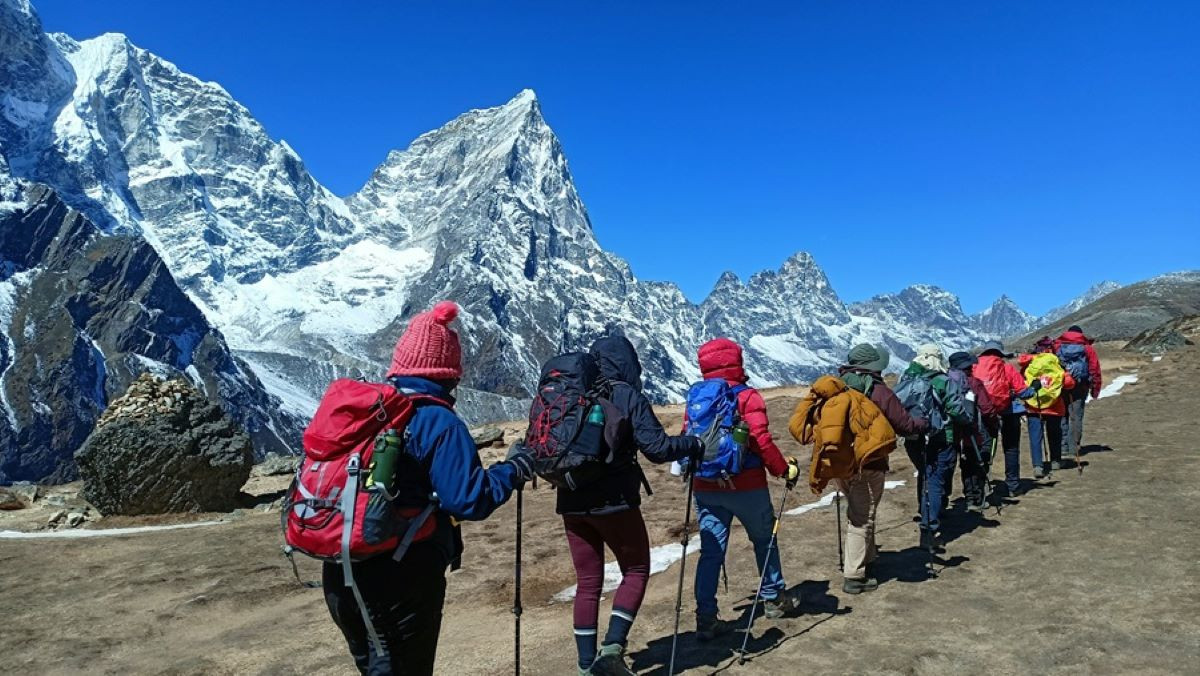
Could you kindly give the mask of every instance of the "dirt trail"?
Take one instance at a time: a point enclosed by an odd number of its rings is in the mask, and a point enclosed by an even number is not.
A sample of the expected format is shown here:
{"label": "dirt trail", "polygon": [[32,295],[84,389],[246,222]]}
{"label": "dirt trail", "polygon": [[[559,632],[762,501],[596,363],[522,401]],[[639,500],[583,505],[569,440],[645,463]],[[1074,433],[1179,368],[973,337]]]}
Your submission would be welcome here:
{"label": "dirt trail", "polygon": [[[704,647],[691,637],[690,595],[686,598],[681,662],[692,672],[782,673],[799,670],[820,673],[1002,673],[1091,672],[1194,673],[1200,654],[1196,505],[1200,503],[1200,468],[1191,427],[1200,416],[1200,348],[1189,348],[1161,360],[1105,353],[1108,377],[1137,368],[1141,378],[1117,396],[1088,405],[1086,472],[1058,471],[1000,514],[968,515],[959,505],[947,520],[948,546],[936,579],[925,580],[923,555],[916,550],[912,469],[903,452],[894,453],[891,480],[907,480],[909,485],[886,492],[880,512],[880,590],[853,597],[840,592],[833,518],[828,508],[786,518],[780,534],[785,577],[806,592],[805,612],[789,619],[756,621],[751,642],[754,658],[739,668],[731,654],[741,635]],[[1,673],[350,674],[343,644],[325,612],[319,591],[299,588],[278,549],[277,514],[250,513],[219,527],[86,540],[0,541]],[[512,643],[511,586],[513,507],[509,503],[487,522],[467,526],[466,568],[452,575],[437,671],[447,674],[510,673]],[[550,491],[527,492],[525,663],[528,674],[574,674],[569,605],[548,600],[574,581]],[[631,638],[631,662],[640,673],[665,674],[678,570],[678,563],[654,578]],[[654,544],[668,543],[683,514],[683,492],[663,467],[648,470],[656,492],[643,506]],[[729,566],[730,590],[719,598],[726,617],[734,617],[757,582],[749,549],[740,531],[733,536]],[[769,397],[773,428],[785,451],[799,454],[784,425],[799,390]],[[799,490],[788,501],[791,508],[818,498]],[[663,412],[664,423],[678,425],[678,407]],[[317,565],[302,561],[302,574],[316,580]],[[689,583],[696,559],[688,556]]]}

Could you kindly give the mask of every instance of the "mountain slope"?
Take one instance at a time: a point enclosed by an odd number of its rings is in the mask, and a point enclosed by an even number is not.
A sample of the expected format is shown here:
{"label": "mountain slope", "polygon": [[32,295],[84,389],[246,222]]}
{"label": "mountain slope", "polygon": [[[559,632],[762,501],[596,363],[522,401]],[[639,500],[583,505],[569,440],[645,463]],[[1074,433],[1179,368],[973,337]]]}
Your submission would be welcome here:
{"label": "mountain slope", "polygon": [[1154,328],[1174,318],[1200,313],[1200,270],[1165,274],[1115,290],[1048,325],[1043,326],[1025,336],[1018,345],[1028,345],[1042,335],[1058,336],[1071,325],[1079,325],[1087,335],[1095,340],[1127,340],[1146,330]]}
{"label": "mountain slope", "polygon": [[1062,305],[1050,310],[1038,320],[1037,326],[1048,325],[1119,289],[1123,286],[1115,281],[1102,281],[1092,286],[1081,295]]}
{"label": "mountain slope", "polygon": [[987,309],[971,317],[972,322],[979,331],[986,335],[1002,338],[1007,336],[1020,335],[1030,330],[1038,323],[1039,319],[1022,310],[1013,300],[1006,295],[1002,295]]}
{"label": "mountain slope", "polygon": [[76,476],[73,455],[109,401],[122,393],[137,375],[147,370],[166,375],[182,374],[217,401],[251,433],[259,450],[285,451],[298,437],[299,421],[279,411],[279,402],[268,396],[256,379],[237,363],[221,338],[179,288],[154,249],[136,236],[104,236],[85,217],[63,204],[49,188],[34,186],[23,192],[24,204],[8,202],[0,217],[0,361],[0,483],[21,480],[69,480]]}

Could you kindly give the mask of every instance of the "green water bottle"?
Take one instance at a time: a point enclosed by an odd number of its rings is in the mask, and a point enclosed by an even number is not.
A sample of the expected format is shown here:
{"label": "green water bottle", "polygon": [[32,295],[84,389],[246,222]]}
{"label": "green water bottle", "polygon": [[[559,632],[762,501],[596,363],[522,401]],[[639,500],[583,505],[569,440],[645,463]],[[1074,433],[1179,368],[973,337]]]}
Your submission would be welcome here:
{"label": "green water bottle", "polygon": [[732,428],[732,438],[735,443],[743,447],[748,443],[750,431],[748,426],[745,421],[740,421]]}
{"label": "green water bottle", "polygon": [[588,424],[600,426],[604,426],[605,419],[602,406],[598,404],[594,404],[589,411],[586,421]]}
{"label": "green water bottle", "polygon": [[372,458],[371,471],[366,483],[368,488],[376,486],[382,487],[389,494],[393,491],[396,465],[403,450],[403,439],[395,429],[388,429],[377,439]]}

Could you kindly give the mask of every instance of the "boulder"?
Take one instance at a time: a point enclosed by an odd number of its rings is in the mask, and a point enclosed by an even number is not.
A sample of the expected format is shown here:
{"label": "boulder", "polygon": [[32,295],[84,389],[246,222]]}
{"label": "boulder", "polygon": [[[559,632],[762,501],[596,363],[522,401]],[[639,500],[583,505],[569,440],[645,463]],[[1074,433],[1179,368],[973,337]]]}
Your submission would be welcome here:
{"label": "boulder", "polygon": [[494,445],[503,443],[504,436],[503,432],[500,428],[493,426],[484,426],[470,430],[470,434],[477,448],[483,448]]}
{"label": "boulder", "polygon": [[6,488],[25,502],[25,506],[32,506],[36,500],[40,497],[40,490],[38,485],[28,482],[17,482]]}
{"label": "boulder", "polygon": [[215,404],[182,379],[165,381],[144,373],[122,397],[113,401],[75,457],[83,483],[82,496],[104,514],[150,514],[171,512],[226,511],[236,508],[239,490],[247,479],[253,462],[250,437]]}
{"label": "boulder", "polygon": [[25,508],[26,504],[16,493],[4,487],[0,487],[0,510],[16,510]]}
{"label": "boulder", "polygon": [[251,476],[259,477],[294,474],[298,468],[301,458],[298,456],[288,456],[271,453],[265,457],[263,461],[254,466],[251,470]]}

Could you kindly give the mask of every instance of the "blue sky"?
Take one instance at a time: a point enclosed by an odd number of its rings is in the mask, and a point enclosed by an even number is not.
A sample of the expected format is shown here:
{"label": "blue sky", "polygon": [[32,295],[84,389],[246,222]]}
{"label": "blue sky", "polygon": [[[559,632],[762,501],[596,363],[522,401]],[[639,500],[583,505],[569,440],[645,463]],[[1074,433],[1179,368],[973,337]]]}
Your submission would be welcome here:
{"label": "blue sky", "polygon": [[272,135],[295,146],[315,176],[340,195],[356,191],[387,153],[470,108],[501,104],[524,87],[536,89],[548,120],[560,137],[601,244],[628,259],[639,277],[676,281],[692,299],[701,300],[725,268],[746,276],[776,266],[798,249],[812,252],[844,299],[853,301],[918,282],[936,283],[961,295],[966,311],[979,311],[1004,291],[1030,312],[1040,313],[1106,278],[1129,283],[1157,273],[1200,266],[1200,2],[788,2],[740,12],[729,3],[429,2],[410,3],[226,2],[34,0],[47,29],[83,38],[115,30],[201,78],[218,81],[259,118]]}

